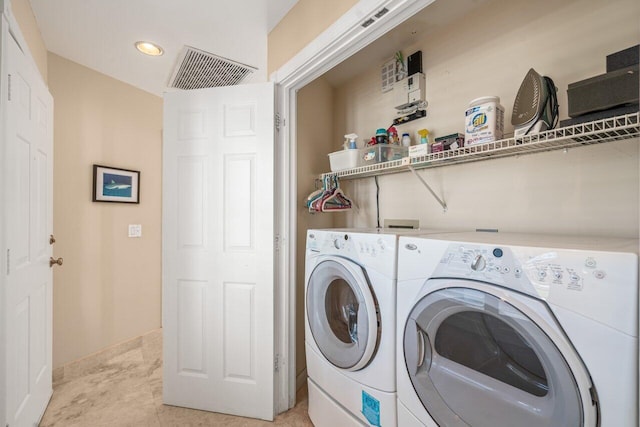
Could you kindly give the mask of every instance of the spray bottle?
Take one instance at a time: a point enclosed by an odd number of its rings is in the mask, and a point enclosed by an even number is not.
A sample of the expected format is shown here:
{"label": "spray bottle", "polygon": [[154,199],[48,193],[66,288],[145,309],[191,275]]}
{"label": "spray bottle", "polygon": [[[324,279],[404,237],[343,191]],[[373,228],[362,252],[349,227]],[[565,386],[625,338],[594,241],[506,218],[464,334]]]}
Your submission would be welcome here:
{"label": "spray bottle", "polygon": [[357,149],[356,141],[358,136],[357,134],[353,133],[349,134],[343,136],[345,137],[344,149]]}
{"label": "spray bottle", "polygon": [[426,129],[422,129],[417,131],[421,138],[420,141],[421,144],[428,144],[429,141],[428,140],[429,131]]}

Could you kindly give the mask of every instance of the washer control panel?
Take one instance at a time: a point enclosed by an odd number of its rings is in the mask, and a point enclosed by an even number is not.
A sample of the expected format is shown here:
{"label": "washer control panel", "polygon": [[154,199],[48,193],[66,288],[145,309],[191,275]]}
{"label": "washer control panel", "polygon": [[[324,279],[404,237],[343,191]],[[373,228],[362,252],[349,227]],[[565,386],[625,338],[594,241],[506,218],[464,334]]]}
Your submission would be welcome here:
{"label": "washer control panel", "polygon": [[358,254],[375,257],[378,256],[385,256],[389,253],[395,253],[395,236],[369,235],[359,235],[355,236],[351,233],[329,232],[323,235],[319,235],[317,233],[309,233],[307,240],[307,248],[324,253],[343,254]]}
{"label": "washer control panel", "polygon": [[344,258],[365,268],[370,272],[376,271],[386,277],[393,277],[396,271],[397,259],[397,236],[392,234],[364,233],[336,230],[309,230],[307,234],[307,262],[313,262],[314,257],[323,256],[336,256]]}

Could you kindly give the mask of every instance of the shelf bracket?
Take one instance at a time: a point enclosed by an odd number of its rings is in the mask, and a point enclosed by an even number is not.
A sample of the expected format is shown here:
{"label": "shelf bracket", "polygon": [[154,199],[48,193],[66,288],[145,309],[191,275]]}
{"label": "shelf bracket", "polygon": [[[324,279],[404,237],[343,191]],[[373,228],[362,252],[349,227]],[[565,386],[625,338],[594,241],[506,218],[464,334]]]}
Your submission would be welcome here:
{"label": "shelf bracket", "polygon": [[438,202],[442,207],[443,208],[443,212],[447,212],[447,206],[445,202],[439,197],[438,196],[429,185],[417,172],[411,165],[407,165],[408,169],[414,174],[423,185]]}

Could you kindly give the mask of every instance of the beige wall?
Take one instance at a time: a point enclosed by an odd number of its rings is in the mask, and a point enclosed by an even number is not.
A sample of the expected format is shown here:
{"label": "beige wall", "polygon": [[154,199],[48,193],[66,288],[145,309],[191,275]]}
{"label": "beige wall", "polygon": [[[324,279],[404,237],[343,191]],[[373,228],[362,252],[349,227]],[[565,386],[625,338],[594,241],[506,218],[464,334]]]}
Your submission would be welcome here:
{"label": "beige wall", "polygon": [[[142,334],[161,326],[161,151],[162,99],[55,55],[49,54],[49,86],[55,102],[54,123],[54,230],[57,242],[54,248],[54,256],[64,258],[64,265],[54,271],[54,304],[53,363],[55,367],[84,356],[110,345]],[[141,171],[140,204],[92,203],[92,164],[99,164]],[[142,238],[127,238],[128,224],[142,224]]]}
{"label": "beige wall", "polygon": [[45,82],[47,82],[47,51],[30,4],[29,0],[11,0],[11,5],[13,14],[28,45],[30,51]]}
{"label": "beige wall", "polygon": [[335,226],[334,219],[338,216],[343,216],[343,213],[323,214],[310,214],[305,205],[308,195],[317,188],[314,184],[316,178],[328,169],[329,165],[327,154],[331,146],[331,139],[326,137],[333,126],[332,120],[333,90],[323,79],[318,79],[299,91],[297,96],[298,108],[301,113],[297,120],[297,139],[305,143],[298,146],[297,155],[297,197],[296,206],[298,207],[296,244],[298,249],[296,256],[296,370],[299,376],[306,367],[304,344],[304,331],[305,259],[306,233],[307,229],[330,228]]}
{"label": "beige wall", "polygon": [[296,55],[301,50],[356,4],[357,0],[300,0],[268,35],[267,76],[275,71]]}
{"label": "beige wall", "polygon": [[[409,132],[416,138],[415,131],[426,126],[435,136],[464,131],[464,110],[473,98],[497,94],[506,110],[505,121],[506,132],[513,132],[510,120],[515,95],[529,67],[553,78],[558,88],[561,118],[567,118],[567,87],[568,83],[605,73],[605,55],[634,45],[640,41],[638,22],[640,3],[634,0],[620,0],[605,3],[598,0],[562,1],[494,0],[451,26],[436,31],[410,46],[398,46],[406,55],[421,49],[426,75],[426,97],[429,103],[427,117],[399,127],[400,132]],[[432,169],[420,172],[449,205],[446,214],[413,175],[405,173],[380,177],[381,218],[416,218],[424,228],[495,228],[506,231],[547,232],[607,236],[638,237],[639,211],[638,139],[560,151]],[[336,89],[333,148],[338,150],[342,135],[347,131],[370,137],[378,127],[387,127],[394,117],[393,92],[381,94],[379,67],[373,68]],[[371,178],[342,183],[346,192],[359,204],[360,210],[350,215],[348,226],[376,226],[375,187]],[[428,10],[434,14],[447,7],[448,2],[435,2]]]}

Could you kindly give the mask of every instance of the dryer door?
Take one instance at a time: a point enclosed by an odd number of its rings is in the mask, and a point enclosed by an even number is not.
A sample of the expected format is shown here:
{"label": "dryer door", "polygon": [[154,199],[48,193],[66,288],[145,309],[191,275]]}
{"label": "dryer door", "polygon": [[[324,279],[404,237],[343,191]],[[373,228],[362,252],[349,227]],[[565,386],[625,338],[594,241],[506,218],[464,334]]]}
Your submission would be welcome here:
{"label": "dryer door", "polygon": [[379,334],[378,325],[378,308],[365,272],[360,266],[343,258],[327,257],[315,266],[310,276],[307,285],[306,304],[307,320],[315,342],[326,359],[336,367],[352,371],[365,367],[374,356]]}
{"label": "dryer door", "polygon": [[539,314],[542,310],[546,311],[546,319],[554,320],[547,307],[539,301],[503,289],[476,283],[471,287],[465,287],[465,281],[453,281],[444,287],[427,294],[414,306],[405,325],[403,341],[406,366],[411,381],[419,398],[431,417],[441,426],[501,427],[516,426],[584,426],[585,408],[590,411],[586,419],[594,419],[592,401],[583,402],[586,393],[581,394],[577,378],[582,382],[589,382],[586,370],[570,345],[562,346],[563,351],[550,339],[549,332],[556,337],[562,334],[559,326],[543,330],[533,319],[544,319]]}

